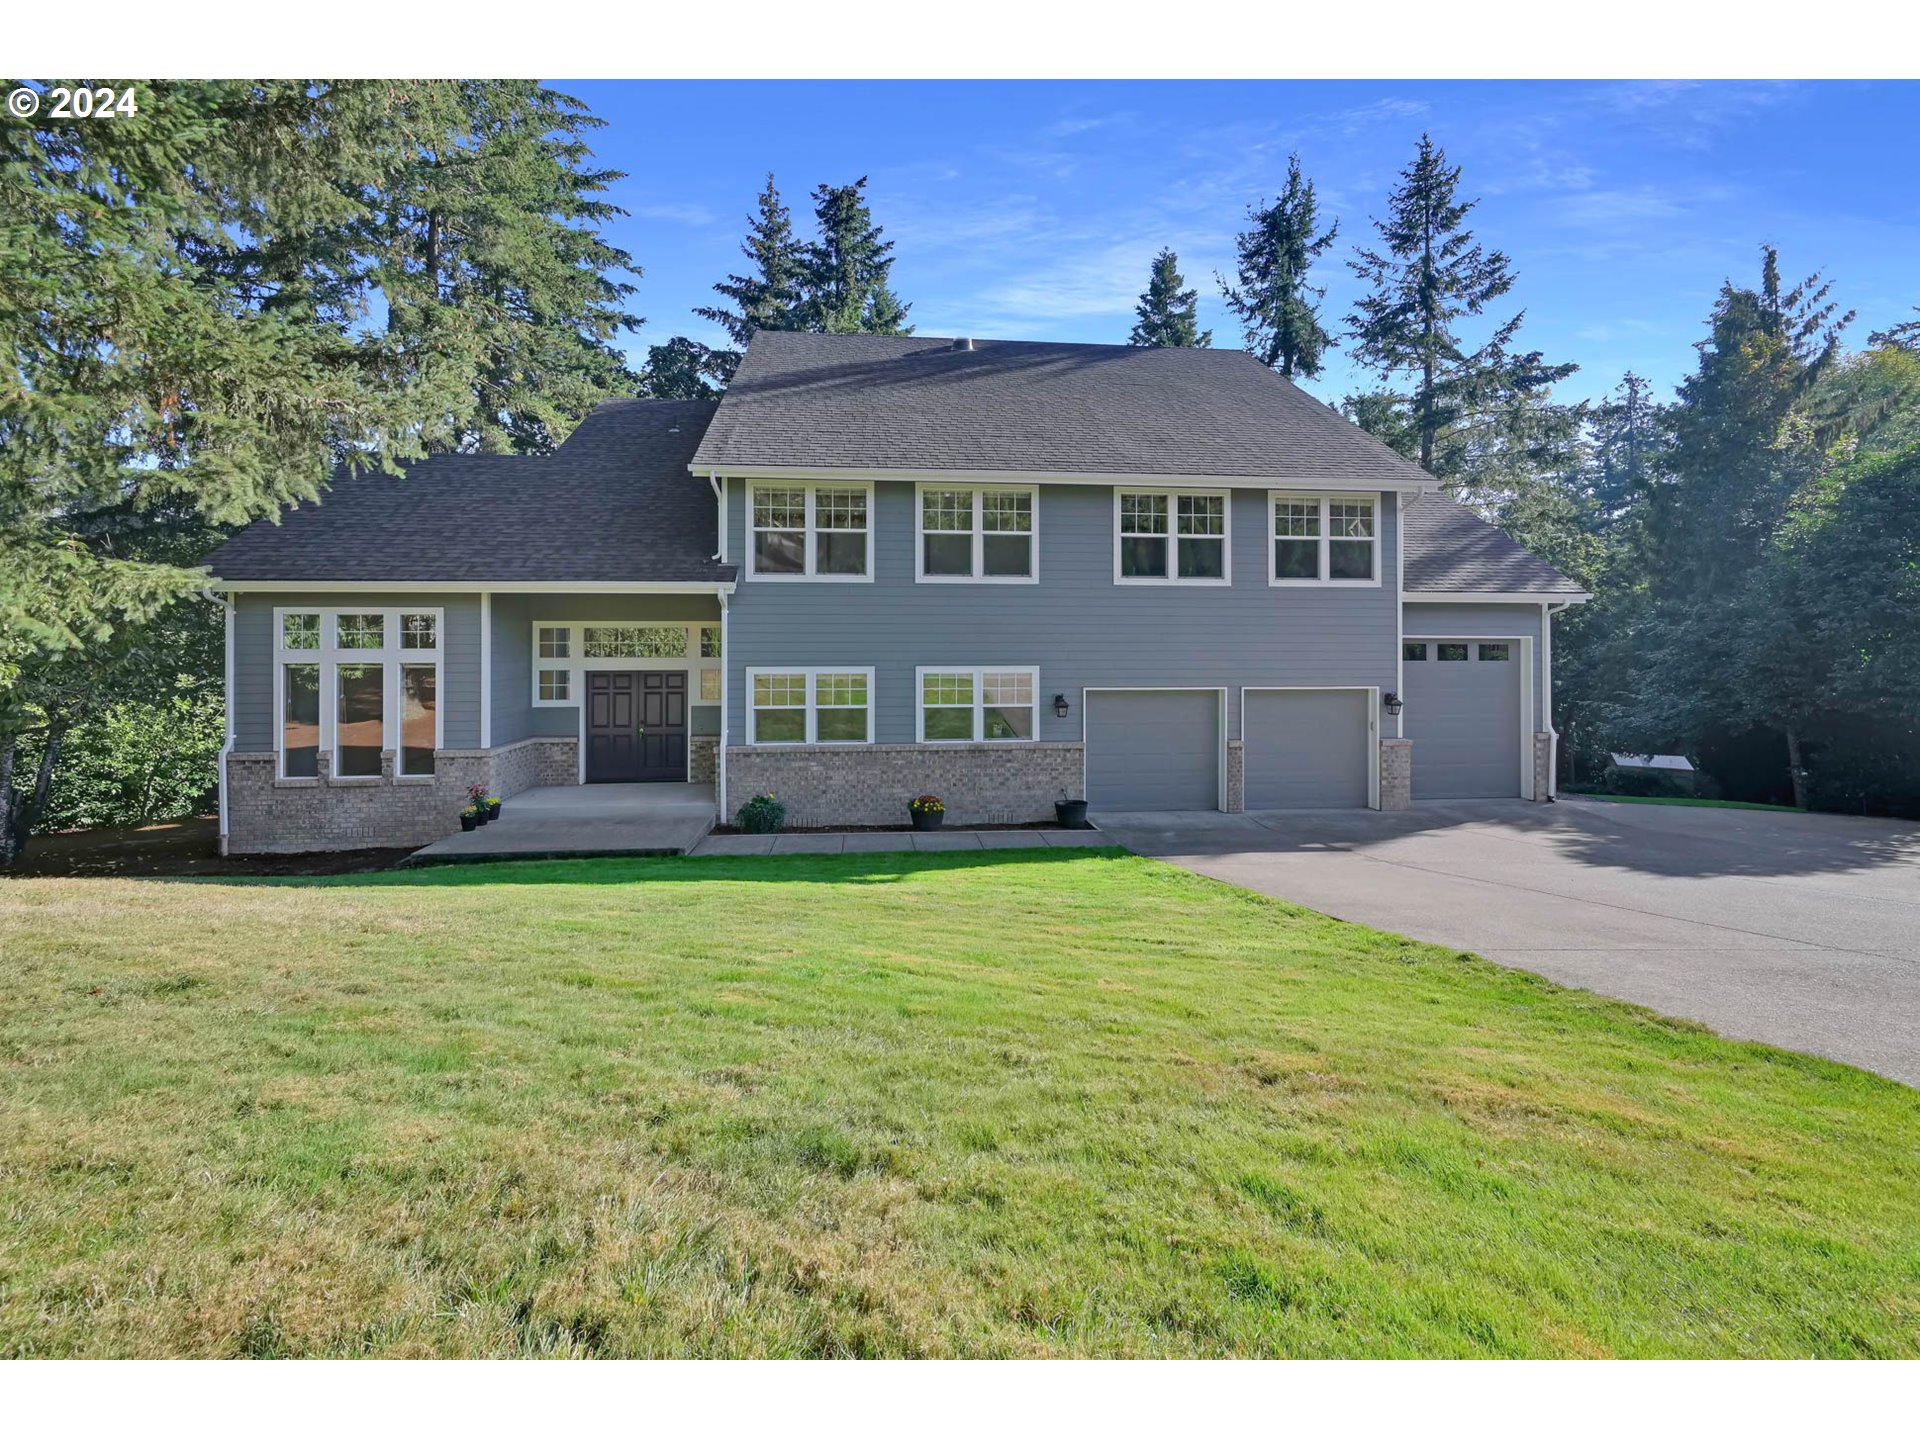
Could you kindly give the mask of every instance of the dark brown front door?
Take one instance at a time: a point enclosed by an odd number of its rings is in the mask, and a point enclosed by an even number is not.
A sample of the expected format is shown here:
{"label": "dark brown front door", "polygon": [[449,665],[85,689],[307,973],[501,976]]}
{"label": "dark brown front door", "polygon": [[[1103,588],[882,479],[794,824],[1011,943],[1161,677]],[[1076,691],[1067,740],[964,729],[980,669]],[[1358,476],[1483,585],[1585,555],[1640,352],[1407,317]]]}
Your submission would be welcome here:
{"label": "dark brown front door", "polygon": [[620,671],[587,673],[587,776],[587,782],[684,781],[687,773],[687,677],[684,672]]}

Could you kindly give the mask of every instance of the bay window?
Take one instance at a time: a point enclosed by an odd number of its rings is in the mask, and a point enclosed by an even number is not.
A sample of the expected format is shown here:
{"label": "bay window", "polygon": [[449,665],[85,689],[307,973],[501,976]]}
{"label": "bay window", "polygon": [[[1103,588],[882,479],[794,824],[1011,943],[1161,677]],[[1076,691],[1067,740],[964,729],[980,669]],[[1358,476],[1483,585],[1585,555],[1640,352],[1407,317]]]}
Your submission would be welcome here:
{"label": "bay window", "polygon": [[753,484],[748,495],[750,536],[748,576],[770,579],[870,580],[872,572],[871,487],[863,484]]}
{"label": "bay window", "polygon": [[1116,490],[1116,581],[1120,583],[1167,583],[1226,584],[1229,579],[1229,496],[1221,492],[1144,491]]}
{"label": "bay window", "polygon": [[1269,497],[1272,530],[1270,541],[1270,585],[1376,584],[1380,582],[1378,501],[1372,496],[1290,494],[1273,491]]}

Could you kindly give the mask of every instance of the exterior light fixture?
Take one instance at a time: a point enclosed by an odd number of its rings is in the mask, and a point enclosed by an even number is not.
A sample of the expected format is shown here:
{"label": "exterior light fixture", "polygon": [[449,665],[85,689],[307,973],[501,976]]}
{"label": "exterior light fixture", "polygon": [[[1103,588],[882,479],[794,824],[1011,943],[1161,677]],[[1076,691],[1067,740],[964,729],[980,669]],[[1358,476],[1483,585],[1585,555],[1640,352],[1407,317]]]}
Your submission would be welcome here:
{"label": "exterior light fixture", "polygon": [[1405,703],[1396,692],[1387,692],[1381,697],[1386,714],[1390,717],[1397,717],[1401,715]]}
{"label": "exterior light fixture", "polygon": [[1063,719],[1068,716],[1070,708],[1068,699],[1064,693],[1057,693],[1053,698],[1053,708],[1056,716]]}

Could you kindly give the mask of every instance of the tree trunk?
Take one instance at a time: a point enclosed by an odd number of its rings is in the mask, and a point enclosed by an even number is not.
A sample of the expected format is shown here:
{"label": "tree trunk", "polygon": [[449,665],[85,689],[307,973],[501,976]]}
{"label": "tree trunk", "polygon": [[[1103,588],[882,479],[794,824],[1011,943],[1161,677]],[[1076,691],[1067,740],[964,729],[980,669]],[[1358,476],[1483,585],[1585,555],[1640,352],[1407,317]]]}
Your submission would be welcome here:
{"label": "tree trunk", "polygon": [[1785,732],[1789,761],[1794,807],[1806,811],[1810,806],[1806,790],[1806,775],[1803,765],[1801,745],[1797,731],[1790,727]]}
{"label": "tree trunk", "polygon": [[0,751],[0,866],[11,866],[24,851],[33,830],[44,813],[68,725],[63,723],[49,728],[31,793],[24,795],[13,787],[12,779],[16,761],[17,738],[9,737]]}
{"label": "tree trunk", "polygon": [[17,753],[17,738],[9,734],[0,743],[0,868],[10,867],[14,859],[13,832],[13,816],[15,801],[12,779]]}

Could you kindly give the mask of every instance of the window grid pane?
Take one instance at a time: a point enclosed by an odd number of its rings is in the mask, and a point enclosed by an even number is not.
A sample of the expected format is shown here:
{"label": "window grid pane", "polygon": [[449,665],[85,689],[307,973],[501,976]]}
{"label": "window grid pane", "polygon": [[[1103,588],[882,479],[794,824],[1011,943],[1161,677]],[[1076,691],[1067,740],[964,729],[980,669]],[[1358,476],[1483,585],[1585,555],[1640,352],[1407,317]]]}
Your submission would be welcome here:
{"label": "window grid pane", "polygon": [[753,493],[754,527],[758,529],[791,530],[804,530],[806,497],[803,489],[778,489],[756,488]]}
{"label": "window grid pane", "polygon": [[703,626],[700,631],[700,641],[699,654],[701,658],[713,659],[722,657],[722,632],[720,626]]}
{"label": "window grid pane", "polygon": [[1509,643],[1501,642],[1499,643],[1481,643],[1478,647],[1478,659],[1483,662],[1506,662],[1511,660]]}
{"label": "window grid pane", "polygon": [[384,614],[377,612],[341,614],[336,619],[337,643],[339,648],[349,650],[378,650],[384,647]]}
{"label": "window grid pane", "polygon": [[688,628],[681,626],[584,626],[583,652],[584,658],[685,658],[689,652]]}
{"label": "window grid pane", "polygon": [[935,490],[922,493],[923,530],[928,532],[971,533],[973,526],[973,492],[965,490]]}
{"label": "window grid pane", "polygon": [[315,778],[318,774],[317,759],[320,736],[320,666],[313,664],[298,664],[284,666],[282,731],[283,773],[289,778]]}
{"label": "window grid pane", "polygon": [[816,529],[827,531],[864,531],[867,527],[867,493],[863,490],[839,490],[821,489],[816,493],[815,506]]}
{"label": "window grid pane", "polygon": [[1341,501],[1329,503],[1329,533],[1335,537],[1352,538],[1371,538],[1374,533],[1374,505],[1367,501]]}
{"label": "window grid pane", "polygon": [[539,688],[538,692],[540,700],[564,702],[570,700],[570,672],[563,669],[544,669],[539,671],[538,682]]}
{"label": "window grid pane", "polygon": [[974,697],[974,681],[971,673],[956,672],[952,673],[931,673],[923,676],[923,703],[927,705],[972,705]]}
{"label": "window grid pane", "polygon": [[720,670],[708,669],[700,673],[699,691],[701,702],[719,702],[722,697],[722,678]]}
{"label": "window grid pane", "polygon": [[1274,501],[1274,534],[1276,538],[1317,538],[1320,533],[1320,514],[1318,501]]}
{"label": "window grid pane", "polygon": [[756,706],[804,707],[806,698],[806,676],[800,673],[785,674],[762,674],[754,676],[754,701]]}
{"label": "window grid pane", "polygon": [[408,665],[401,668],[400,774],[411,776],[431,776],[435,770],[437,687],[436,667],[429,665]]}
{"label": "window grid pane", "polygon": [[561,659],[570,658],[570,630],[565,627],[541,627],[538,631],[538,650],[539,658],[548,659]]}
{"label": "window grid pane", "polygon": [[282,647],[289,650],[318,650],[321,645],[319,613],[286,614],[282,618]]}
{"label": "window grid pane", "polygon": [[337,669],[337,711],[334,773],[351,777],[378,777],[381,773],[381,755],[384,744],[384,667],[378,664],[342,664]]}
{"label": "window grid pane", "polygon": [[1165,535],[1167,531],[1167,496],[1160,494],[1122,492],[1121,498],[1121,530],[1124,535]]}
{"label": "window grid pane", "polygon": [[1183,496],[1177,498],[1178,534],[1193,536],[1224,536],[1225,522],[1225,500],[1219,496]]}
{"label": "window grid pane", "polygon": [[1030,533],[1032,528],[1032,494],[1024,491],[988,491],[983,493],[982,502],[983,529],[990,533]]}
{"label": "window grid pane", "polygon": [[1436,660],[1446,662],[1463,662],[1469,659],[1469,647],[1464,643],[1440,643],[1435,646]]}
{"label": "window grid pane", "polygon": [[436,617],[430,613],[405,613],[400,618],[400,645],[403,650],[433,650],[437,648]]}
{"label": "window grid pane", "polygon": [[865,707],[868,701],[866,676],[861,673],[832,673],[818,675],[815,679],[816,704],[820,706],[849,707]]}
{"label": "window grid pane", "polygon": [[1423,643],[1408,642],[1403,645],[1403,659],[1412,662],[1425,662],[1427,658],[1427,646]]}

